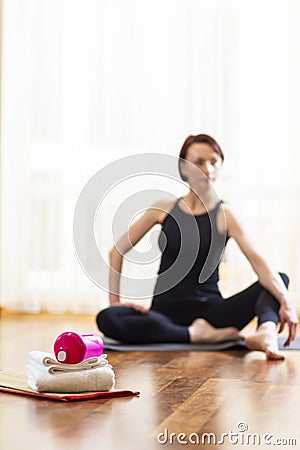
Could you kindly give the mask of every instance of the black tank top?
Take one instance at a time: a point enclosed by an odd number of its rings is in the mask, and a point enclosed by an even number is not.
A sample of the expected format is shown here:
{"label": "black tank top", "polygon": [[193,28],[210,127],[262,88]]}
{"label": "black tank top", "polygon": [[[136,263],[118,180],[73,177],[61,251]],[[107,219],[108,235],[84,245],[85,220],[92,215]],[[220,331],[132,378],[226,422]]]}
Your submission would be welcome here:
{"label": "black tank top", "polygon": [[223,201],[218,202],[214,209],[199,215],[193,215],[185,212],[179,206],[180,196],[163,221],[158,240],[158,244],[162,254],[156,284],[154,290],[154,297],[168,297],[179,296],[186,298],[197,298],[204,301],[211,294],[220,294],[218,287],[219,275],[219,264],[228,239],[226,235],[218,232],[216,220],[218,211]]}

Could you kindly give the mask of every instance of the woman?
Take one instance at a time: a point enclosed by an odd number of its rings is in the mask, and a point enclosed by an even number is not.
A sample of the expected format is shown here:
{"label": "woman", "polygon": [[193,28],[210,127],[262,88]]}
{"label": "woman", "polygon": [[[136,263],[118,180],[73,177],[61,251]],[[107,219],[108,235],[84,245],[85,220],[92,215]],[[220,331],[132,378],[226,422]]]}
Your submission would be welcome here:
{"label": "woman", "polygon": [[[110,307],[103,310],[97,316],[98,327],[107,336],[128,343],[179,342],[198,342],[213,343],[228,340],[245,339],[246,347],[251,350],[259,350],[265,352],[267,360],[285,359],[278,349],[277,336],[277,326],[280,322],[279,333],[288,325],[289,333],[284,345],[288,346],[295,337],[298,320],[296,311],[288,295],[288,276],[273,271],[250,240],[236,216],[228,206],[217,200],[213,187],[224,159],[223,153],[217,142],[209,135],[201,134],[186,138],[180,153],[179,166],[180,177],[190,185],[188,194],[174,201],[158,202],[147,209],[141,218],[131,225],[128,231],[110,252]],[[119,287],[123,256],[133,246],[158,222],[162,226],[159,244],[162,251],[160,266],[150,309],[131,303],[120,304]],[[219,247],[219,257],[229,238],[234,239],[250,263],[259,280],[246,289],[226,299],[223,298],[218,288],[218,271],[220,259],[209,252],[212,245]],[[196,252],[194,262],[182,277],[178,271],[173,279],[169,280],[163,274],[174,265],[181,248],[186,257],[196,247]],[[258,319],[257,330],[249,336],[245,336],[240,332],[256,315]],[[199,281],[207,263],[211,259],[213,262],[204,281]],[[196,225],[199,235],[197,240],[191,238],[192,223]],[[163,236],[168,244],[163,246]]]}

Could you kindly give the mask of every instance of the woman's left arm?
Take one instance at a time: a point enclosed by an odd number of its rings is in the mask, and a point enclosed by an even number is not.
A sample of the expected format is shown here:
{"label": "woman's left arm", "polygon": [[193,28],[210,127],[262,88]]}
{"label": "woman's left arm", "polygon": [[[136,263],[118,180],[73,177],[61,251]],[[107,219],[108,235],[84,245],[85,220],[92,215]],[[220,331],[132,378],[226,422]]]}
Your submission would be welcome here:
{"label": "woman's left arm", "polygon": [[289,327],[289,335],[284,345],[287,346],[295,338],[298,321],[296,310],[289,296],[287,289],[280,276],[276,271],[272,269],[265,259],[258,250],[255,245],[246,233],[244,228],[233,212],[226,206],[224,208],[226,219],[228,237],[232,237],[236,241],[244,255],[246,256],[258,278],[261,285],[265,288],[277,299],[280,304],[279,314],[280,318],[280,323],[279,334],[283,329],[286,322]]}

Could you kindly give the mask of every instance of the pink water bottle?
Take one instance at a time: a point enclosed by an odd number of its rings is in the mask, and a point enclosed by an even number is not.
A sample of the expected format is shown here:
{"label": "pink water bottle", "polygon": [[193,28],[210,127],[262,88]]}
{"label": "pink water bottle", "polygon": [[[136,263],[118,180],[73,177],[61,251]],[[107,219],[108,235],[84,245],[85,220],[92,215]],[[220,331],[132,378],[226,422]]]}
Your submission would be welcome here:
{"label": "pink water bottle", "polygon": [[101,355],[103,351],[104,347],[103,341],[99,335],[92,333],[86,333],[64,332],[58,336],[54,344],[54,351],[57,361],[68,364],[75,364],[79,363],[84,360],[91,357],[97,357]]}

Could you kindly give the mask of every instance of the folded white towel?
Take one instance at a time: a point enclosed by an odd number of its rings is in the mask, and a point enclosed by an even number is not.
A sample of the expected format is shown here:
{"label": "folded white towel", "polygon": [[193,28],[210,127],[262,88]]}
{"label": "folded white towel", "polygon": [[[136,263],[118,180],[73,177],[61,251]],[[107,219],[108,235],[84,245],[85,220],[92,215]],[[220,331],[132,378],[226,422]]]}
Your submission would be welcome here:
{"label": "folded white towel", "polygon": [[[82,368],[82,362],[80,369],[73,368],[63,371],[61,366],[70,366],[72,365],[59,363],[48,366],[53,360],[53,355],[42,352],[31,352],[26,366],[28,378],[28,386],[32,389],[41,392],[71,393],[80,392],[103,391],[111,390],[115,384],[115,375],[112,366],[108,364],[105,354],[98,358],[89,358],[100,360],[97,367],[86,367]],[[52,368],[54,372],[48,370]],[[72,366],[78,366],[77,364]]]}
{"label": "folded white towel", "polygon": [[64,373],[79,371],[100,367],[104,367],[108,365],[107,354],[103,354],[99,357],[95,357],[89,358],[77,364],[68,364],[62,363],[57,361],[54,354],[40,351],[30,351],[29,353],[28,364],[35,364],[42,365],[48,367],[48,372],[53,374]]}

